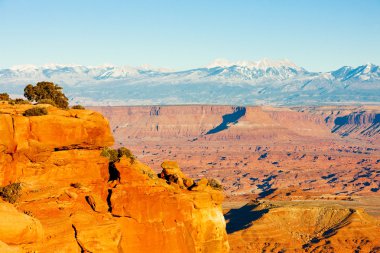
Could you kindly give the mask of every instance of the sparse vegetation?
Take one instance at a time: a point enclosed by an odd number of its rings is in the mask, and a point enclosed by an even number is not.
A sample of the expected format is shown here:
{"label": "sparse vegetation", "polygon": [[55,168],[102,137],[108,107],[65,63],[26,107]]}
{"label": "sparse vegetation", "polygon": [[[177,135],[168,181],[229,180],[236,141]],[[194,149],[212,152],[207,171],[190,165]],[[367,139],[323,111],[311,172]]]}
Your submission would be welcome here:
{"label": "sparse vegetation", "polygon": [[207,180],[209,181],[208,182],[207,186],[208,185],[214,189],[217,190],[223,190],[223,186],[222,185],[217,179],[211,178]]}
{"label": "sparse vegetation", "polygon": [[75,105],[70,108],[80,110],[85,110],[85,107],[81,105]]}
{"label": "sparse vegetation", "polygon": [[56,106],[55,102],[51,99],[42,99],[38,101],[38,104],[49,104],[53,106]]}
{"label": "sparse vegetation", "polygon": [[118,158],[120,158],[124,156],[131,159],[132,164],[133,163],[135,159],[135,157],[130,150],[124,147],[122,147],[118,149]]}
{"label": "sparse vegetation", "polygon": [[104,147],[101,153],[101,155],[108,158],[110,162],[112,162],[114,163],[119,161],[121,157],[126,156],[124,157],[130,158],[130,159],[132,163],[135,161],[135,157],[130,150],[124,147],[122,147],[118,149],[113,149],[108,147]]}
{"label": "sparse vegetation", "polygon": [[29,216],[34,217],[33,213],[32,212],[28,210],[24,210],[23,212],[25,212],[23,213]]}
{"label": "sparse vegetation", "polygon": [[2,187],[0,187],[0,197],[1,197],[6,201],[13,204],[14,203],[16,202],[21,195],[21,183],[17,183],[12,183],[6,186]]}
{"label": "sparse vegetation", "polygon": [[149,178],[153,179],[157,178],[157,175],[149,171],[143,169],[141,170],[143,174],[146,174]]}
{"label": "sparse vegetation", "polygon": [[62,91],[62,87],[59,86],[51,82],[39,82],[34,86],[31,84],[27,85],[24,90],[24,96],[30,101],[39,103],[41,100],[48,99],[52,100],[56,106],[60,108],[67,109],[68,107],[68,99],[64,94]]}
{"label": "sparse vegetation", "polygon": [[108,158],[109,162],[112,162],[113,163],[118,161],[119,160],[118,155],[118,151],[114,149],[107,147],[106,147],[102,149],[101,156],[103,156],[107,158]]}
{"label": "sparse vegetation", "polygon": [[47,115],[48,113],[46,109],[46,108],[39,107],[36,107],[29,109],[24,112],[23,115],[28,117],[33,116],[40,116]]}
{"label": "sparse vegetation", "polygon": [[0,93],[0,101],[9,101],[10,98],[8,94],[6,93]]}
{"label": "sparse vegetation", "polygon": [[30,102],[26,100],[19,98],[13,100],[11,100],[13,99],[9,100],[9,104],[13,105],[18,104],[30,104]]}

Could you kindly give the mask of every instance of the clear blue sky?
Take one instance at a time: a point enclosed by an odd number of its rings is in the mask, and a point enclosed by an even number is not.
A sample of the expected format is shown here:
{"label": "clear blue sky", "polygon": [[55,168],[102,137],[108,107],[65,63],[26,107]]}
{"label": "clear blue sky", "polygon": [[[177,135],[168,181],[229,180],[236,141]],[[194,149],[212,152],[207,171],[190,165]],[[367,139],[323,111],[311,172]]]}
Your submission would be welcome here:
{"label": "clear blue sky", "polygon": [[223,58],[231,60],[257,60],[264,57],[275,59],[287,58],[309,70],[318,71],[332,70],[343,65],[351,65],[355,66],[369,62],[380,64],[380,0],[224,0],[137,0],[133,1],[111,0],[0,0],[0,67],[24,64],[71,63],[89,65],[109,64],[138,66],[144,64],[177,69],[205,66],[216,58]]}

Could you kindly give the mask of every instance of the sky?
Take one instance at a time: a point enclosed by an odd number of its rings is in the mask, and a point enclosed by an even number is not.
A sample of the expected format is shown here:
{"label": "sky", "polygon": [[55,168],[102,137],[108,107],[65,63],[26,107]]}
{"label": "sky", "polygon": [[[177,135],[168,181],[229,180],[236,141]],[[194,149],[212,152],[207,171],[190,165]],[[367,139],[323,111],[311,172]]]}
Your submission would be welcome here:
{"label": "sky", "polygon": [[380,64],[380,0],[209,0],[102,0],[0,0],[0,68],[26,64],[43,65],[53,63],[66,64],[99,65],[105,64],[139,66],[146,64],[178,70],[206,66],[215,59],[242,60],[258,60],[262,58],[279,59],[288,59],[311,71],[326,71],[333,70],[345,65],[356,66],[368,63]]}

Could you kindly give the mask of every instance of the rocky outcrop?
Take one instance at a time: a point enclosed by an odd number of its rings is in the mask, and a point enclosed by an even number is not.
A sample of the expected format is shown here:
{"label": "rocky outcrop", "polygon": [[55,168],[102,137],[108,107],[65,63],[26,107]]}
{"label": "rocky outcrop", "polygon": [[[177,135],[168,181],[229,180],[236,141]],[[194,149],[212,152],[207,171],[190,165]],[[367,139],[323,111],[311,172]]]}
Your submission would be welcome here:
{"label": "rocky outcrop", "polygon": [[[30,251],[47,252],[227,252],[229,248],[221,206],[223,193],[208,186],[201,191],[189,189],[188,185],[195,182],[184,175],[177,166],[176,174],[181,180],[172,181],[160,178],[147,166],[137,160],[124,157],[115,163],[101,156],[101,148],[113,145],[113,140],[108,123],[100,114],[86,110],[62,110],[47,105],[48,115],[28,117],[22,116],[23,112],[34,105],[0,105],[0,186],[5,186],[11,183],[21,183],[21,197],[14,204],[0,203],[1,218],[10,221],[2,225],[4,231],[0,231],[0,249],[4,252]],[[117,173],[117,178],[112,177],[111,173]]]}
{"label": "rocky outcrop", "polygon": [[194,185],[194,181],[190,178],[184,175],[178,165],[177,162],[173,161],[166,161],[161,164],[162,170],[162,171],[159,175],[159,177],[166,180],[169,184],[172,183],[176,184],[181,188],[186,188],[188,189]]}
{"label": "rocky outcrop", "polygon": [[225,215],[228,223],[227,228],[231,245],[231,252],[305,252],[377,252],[380,247],[380,243],[377,238],[380,236],[380,226],[379,221],[365,213],[364,210],[359,209],[347,208],[339,205],[315,201],[317,202],[273,202],[251,203],[237,209],[232,209]]}
{"label": "rocky outcrop", "polygon": [[[214,190],[210,187],[201,191],[189,191],[182,187],[184,180],[179,180],[168,185],[166,180],[158,178],[150,168],[143,166],[137,161],[132,163],[129,159],[123,158],[116,166],[123,184],[118,184],[109,191],[110,212],[122,220],[122,240],[121,244],[124,252],[162,252],[162,248],[167,252],[228,252],[228,246],[225,228],[225,222],[222,216],[221,205],[223,198],[223,192]],[[140,237],[144,237],[147,243],[127,243],[128,238]],[[167,172],[167,167],[164,162],[163,168]],[[186,178],[178,169],[177,173]]]}
{"label": "rocky outcrop", "polygon": [[[4,247],[8,244],[9,245],[26,244],[35,243],[39,242],[43,240],[43,229],[41,223],[37,219],[30,216],[19,211],[12,205],[4,202],[0,202],[0,215],[1,219],[0,224],[0,242],[2,242]],[[14,247],[14,251],[18,249],[18,247]],[[4,249],[2,252],[9,252]],[[0,249],[2,247],[0,243]]]}

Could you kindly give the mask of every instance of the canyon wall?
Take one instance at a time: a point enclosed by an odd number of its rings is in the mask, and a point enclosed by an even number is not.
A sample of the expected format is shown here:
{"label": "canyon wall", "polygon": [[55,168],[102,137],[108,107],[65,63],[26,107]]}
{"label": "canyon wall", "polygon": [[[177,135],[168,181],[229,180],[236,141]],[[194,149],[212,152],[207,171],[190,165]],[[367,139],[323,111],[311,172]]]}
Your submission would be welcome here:
{"label": "canyon wall", "polygon": [[327,106],[323,107],[301,109],[301,110],[310,114],[317,115],[323,118],[326,124],[330,128],[332,133],[337,134],[344,138],[348,138],[360,140],[379,145],[380,141],[380,110],[379,106],[364,106],[356,107],[352,106],[340,107],[330,107]]}
{"label": "canyon wall", "polygon": [[355,106],[303,107],[285,108],[194,105],[192,106],[151,106],[129,107],[93,107],[108,118],[116,141],[115,146],[129,146],[140,159],[159,172],[162,159],[173,159],[180,162],[184,171],[192,177],[215,177],[222,181],[228,196],[247,195],[255,195],[273,197],[281,197],[288,196],[294,198],[309,196],[318,196],[322,194],[332,194],[338,197],[358,194],[377,195],[380,188],[380,152],[379,148],[380,138],[378,117],[380,108],[375,106]]}
{"label": "canyon wall", "polygon": [[102,149],[113,145],[114,141],[107,122],[103,116],[95,112],[87,110],[62,110],[46,105],[37,105],[48,108],[48,115],[28,117],[21,115],[28,109],[36,107],[32,105],[19,105],[13,106],[3,102],[0,106],[0,194],[3,199],[13,203],[9,204],[0,199],[0,212],[2,216],[0,235],[0,252],[202,252],[228,252],[229,247],[225,227],[225,222],[221,209],[224,194],[219,190],[212,188],[205,179],[186,187],[179,182],[194,182],[183,175],[175,163],[176,174],[172,176],[177,182],[158,177],[148,166],[135,159],[124,157],[114,163],[101,155]]}

